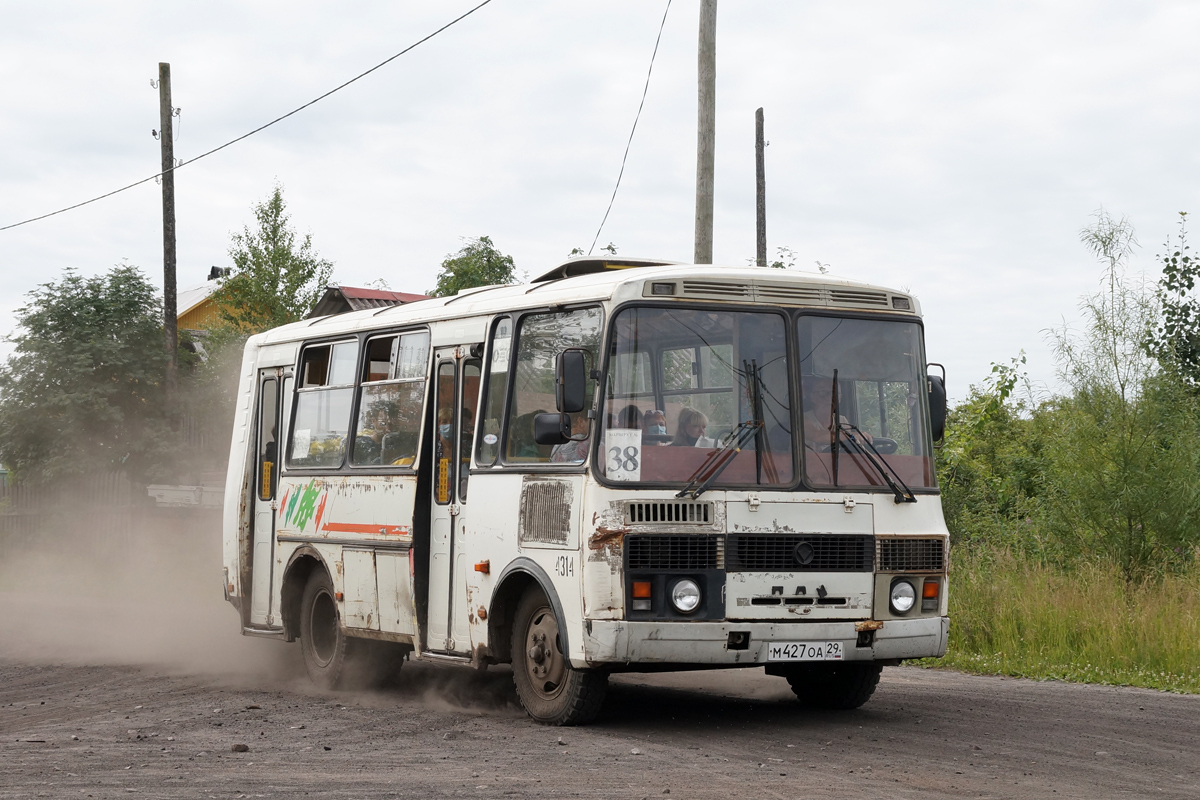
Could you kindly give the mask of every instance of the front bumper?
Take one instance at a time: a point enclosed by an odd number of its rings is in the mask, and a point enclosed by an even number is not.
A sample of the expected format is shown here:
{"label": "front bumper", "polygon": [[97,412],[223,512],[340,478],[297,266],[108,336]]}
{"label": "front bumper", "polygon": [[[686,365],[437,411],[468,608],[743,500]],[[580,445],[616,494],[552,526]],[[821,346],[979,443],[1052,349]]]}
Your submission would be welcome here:
{"label": "front bumper", "polygon": [[[845,660],[870,661],[944,656],[948,635],[948,617],[931,617],[905,620],[886,620],[875,633],[871,647],[857,647],[858,633],[855,621],[823,622],[639,622],[596,620],[584,622],[584,663],[573,664],[578,668],[597,667],[607,664],[701,664],[739,666],[767,663],[767,647],[770,642],[837,641],[842,643]],[[747,649],[728,649],[731,632],[749,633]]]}

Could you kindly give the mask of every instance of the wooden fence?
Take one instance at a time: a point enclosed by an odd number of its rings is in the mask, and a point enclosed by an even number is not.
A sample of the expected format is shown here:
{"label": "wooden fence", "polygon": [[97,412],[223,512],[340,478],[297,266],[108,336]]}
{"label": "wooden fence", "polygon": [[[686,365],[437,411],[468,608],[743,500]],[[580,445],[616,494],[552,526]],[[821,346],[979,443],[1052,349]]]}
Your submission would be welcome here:
{"label": "wooden fence", "polygon": [[131,482],[123,472],[99,472],[53,486],[20,484],[0,487],[0,559],[29,548],[54,550],[61,546],[84,556],[104,552],[111,554],[127,553],[138,546],[139,536],[211,533],[219,532],[220,508],[162,508],[157,505],[144,486]]}

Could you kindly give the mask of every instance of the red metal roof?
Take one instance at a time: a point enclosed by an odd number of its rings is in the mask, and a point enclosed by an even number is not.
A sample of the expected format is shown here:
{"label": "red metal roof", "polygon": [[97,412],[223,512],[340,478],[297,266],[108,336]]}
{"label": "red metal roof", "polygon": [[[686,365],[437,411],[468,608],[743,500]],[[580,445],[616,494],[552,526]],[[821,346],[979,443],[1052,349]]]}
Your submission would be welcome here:
{"label": "red metal roof", "polygon": [[356,299],[371,300],[388,300],[398,303],[407,303],[427,299],[426,295],[357,287],[340,286],[339,288],[343,296],[350,300]]}

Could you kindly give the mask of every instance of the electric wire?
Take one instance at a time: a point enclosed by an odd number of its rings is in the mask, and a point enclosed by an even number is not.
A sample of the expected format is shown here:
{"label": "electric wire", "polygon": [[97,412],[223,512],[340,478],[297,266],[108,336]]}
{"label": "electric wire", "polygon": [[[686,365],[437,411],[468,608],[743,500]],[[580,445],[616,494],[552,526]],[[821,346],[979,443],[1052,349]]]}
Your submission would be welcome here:
{"label": "electric wire", "polygon": [[621,181],[634,134],[643,109],[657,52],[669,10],[672,0],[667,0],[666,6],[656,39],[639,107],[625,149],[615,187],[611,198],[603,218],[588,252],[589,257],[594,249],[614,203]]}
{"label": "electric wire", "polygon": [[343,89],[383,67],[470,16],[493,0],[484,0],[479,4],[378,64],[350,79],[310,101],[238,137],[211,149],[191,159],[185,160],[176,166],[93,198],[52,212],[0,227],[0,232],[4,231],[64,213],[115,195],[140,185],[159,179],[165,174],[214,154],[254,135],[292,116]]}

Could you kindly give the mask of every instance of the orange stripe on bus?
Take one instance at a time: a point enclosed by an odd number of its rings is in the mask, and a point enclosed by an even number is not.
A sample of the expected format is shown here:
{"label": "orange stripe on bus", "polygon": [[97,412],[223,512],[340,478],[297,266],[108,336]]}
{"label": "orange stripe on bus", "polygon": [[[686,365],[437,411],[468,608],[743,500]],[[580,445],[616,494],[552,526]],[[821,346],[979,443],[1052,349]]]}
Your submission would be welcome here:
{"label": "orange stripe on bus", "polygon": [[383,525],[368,523],[346,523],[326,522],[321,530],[338,533],[381,534],[396,535],[406,535],[410,532],[408,526],[388,525]]}

